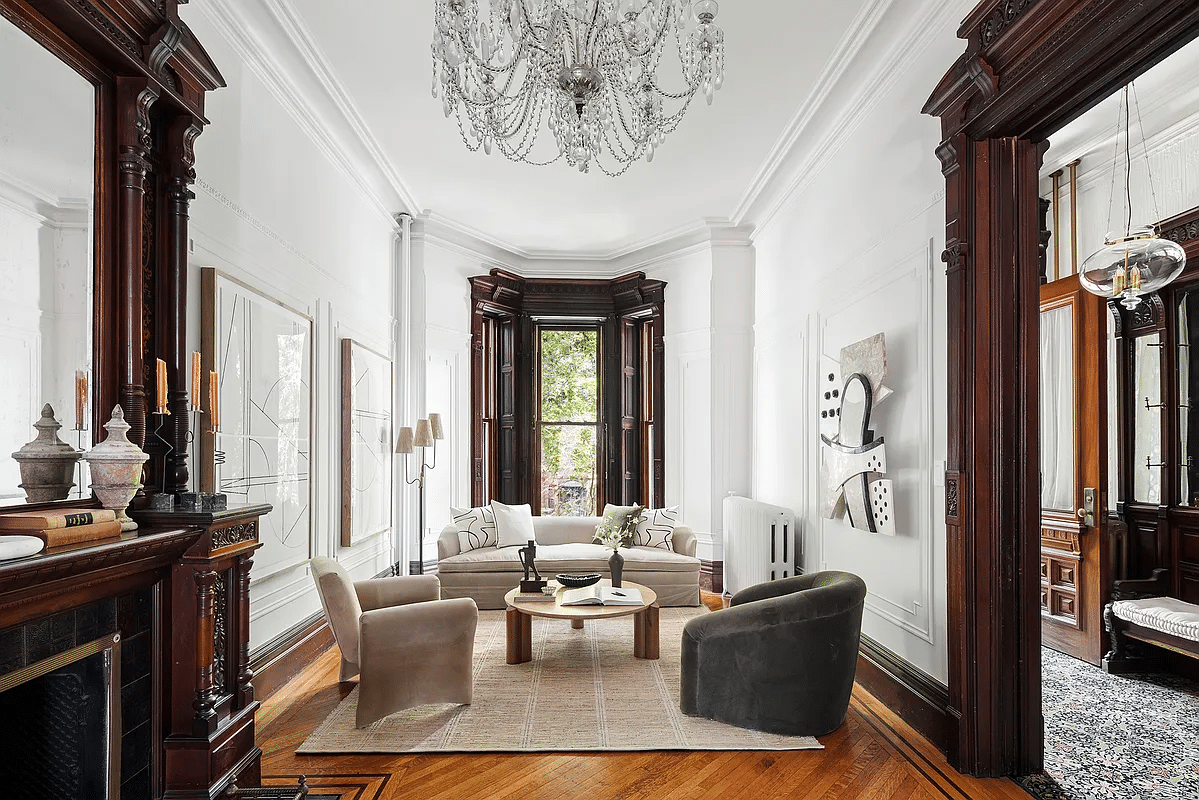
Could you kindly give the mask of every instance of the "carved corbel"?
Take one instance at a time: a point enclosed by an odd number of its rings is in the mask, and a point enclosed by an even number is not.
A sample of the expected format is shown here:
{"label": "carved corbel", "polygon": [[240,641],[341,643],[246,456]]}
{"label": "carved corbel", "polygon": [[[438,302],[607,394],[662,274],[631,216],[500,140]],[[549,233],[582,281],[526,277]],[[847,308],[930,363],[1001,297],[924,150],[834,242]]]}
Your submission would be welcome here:
{"label": "carved corbel", "polygon": [[966,269],[966,263],[969,252],[969,245],[965,242],[958,241],[953,243],[942,252],[941,259],[947,266],[946,272],[947,275]]}
{"label": "carved corbel", "polygon": [[182,39],[182,30],[168,19],[151,38],[145,47],[147,52],[146,61],[151,71],[166,85],[174,89],[178,89],[176,76],[168,66],[168,62],[178,49]]}

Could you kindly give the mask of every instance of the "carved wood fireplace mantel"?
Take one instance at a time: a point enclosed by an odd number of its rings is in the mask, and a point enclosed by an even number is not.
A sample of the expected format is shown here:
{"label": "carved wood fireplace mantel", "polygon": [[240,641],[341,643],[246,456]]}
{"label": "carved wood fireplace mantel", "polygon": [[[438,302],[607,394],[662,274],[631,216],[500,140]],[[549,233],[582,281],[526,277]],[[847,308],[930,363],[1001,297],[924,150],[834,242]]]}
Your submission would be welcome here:
{"label": "carved wood fireplace mantel", "polygon": [[57,547],[19,561],[0,563],[0,675],[59,654],[97,636],[116,634],[121,642],[121,731],[109,732],[121,740],[120,800],[155,800],[162,797],[208,799],[236,781],[240,787],[259,786],[259,750],[254,744],[254,700],[249,663],[249,578],[258,539],[258,519],[270,506],[255,505],[208,513],[134,512],[143,527],[118,539]]}

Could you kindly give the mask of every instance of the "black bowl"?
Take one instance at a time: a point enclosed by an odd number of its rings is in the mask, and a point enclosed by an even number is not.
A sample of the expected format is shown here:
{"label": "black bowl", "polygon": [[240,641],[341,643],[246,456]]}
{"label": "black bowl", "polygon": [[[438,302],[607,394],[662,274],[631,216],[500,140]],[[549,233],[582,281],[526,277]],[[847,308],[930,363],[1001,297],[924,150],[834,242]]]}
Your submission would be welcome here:
{"label": "black bowl", "polygon": [[579,588],[589,586],[595,584],[601,579],[602,575],[597,573],[592,574],[558,574],[555,579],[563,586],[569,588]]}

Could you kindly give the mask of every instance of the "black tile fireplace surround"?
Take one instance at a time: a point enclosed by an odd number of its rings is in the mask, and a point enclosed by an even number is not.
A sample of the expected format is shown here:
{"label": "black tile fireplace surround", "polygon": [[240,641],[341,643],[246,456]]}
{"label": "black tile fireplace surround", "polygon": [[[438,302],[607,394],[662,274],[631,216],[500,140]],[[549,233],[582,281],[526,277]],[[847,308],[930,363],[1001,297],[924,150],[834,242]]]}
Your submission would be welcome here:
{"label": "black tile fireplace surround", "polygon": [[[119,634],[120,716],[120,800],[151,800],[152,794],[153,707],[152,588],[144,587],[0,631],[0,675],[8,674],[102,637]],[[106,691],[102,672],[86,665],[88,658],[0,695],[0,744],[6,753],[21,753],[20,759],[0,758],[0,783],[4,797],[16,800],[47,800],[47,787],[77,785],[99,746],[97,729],[89,726],[86,740],[52,729],[59,714],[29,713],[30,703],[39,708],[56,707],[69,714],[78,711],[79,698],[53,696],[55,692],[68,692],[80,684],[85,695],[96,697]],[[94,788],[82,796],[104,797],[102,789]],[[19,776],[40,775],[46,780],[35,782]]]}

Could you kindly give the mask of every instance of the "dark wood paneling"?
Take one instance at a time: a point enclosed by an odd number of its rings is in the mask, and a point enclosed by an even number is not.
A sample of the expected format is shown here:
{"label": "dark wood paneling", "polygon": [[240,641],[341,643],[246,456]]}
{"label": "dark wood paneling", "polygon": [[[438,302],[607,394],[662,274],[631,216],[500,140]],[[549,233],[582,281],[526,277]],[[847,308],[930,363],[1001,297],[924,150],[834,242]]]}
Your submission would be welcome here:
{"label": "dark wood paneling", "polygon": [[701,559],[699,581],[702,590],[719,594],[724,593],[723,578],[723,561],[711,561]]}
{"label": "dark wood paneling", "polygon": [[943,752],[947,752],[951,743],[953,727],[949,709],[949,697],[947,688],[868,636],[863,635],[861,639],[855,681],[882,701],[908,724]]}
{"label": "dark wood paneling", "polygon": [[332,632],[323,612],[318,612],[261,646],[250,655],[250,667],[252,672],[255,697],[262,702],[306,668],[322,653],[334,645]]}

